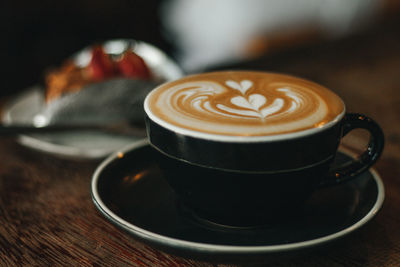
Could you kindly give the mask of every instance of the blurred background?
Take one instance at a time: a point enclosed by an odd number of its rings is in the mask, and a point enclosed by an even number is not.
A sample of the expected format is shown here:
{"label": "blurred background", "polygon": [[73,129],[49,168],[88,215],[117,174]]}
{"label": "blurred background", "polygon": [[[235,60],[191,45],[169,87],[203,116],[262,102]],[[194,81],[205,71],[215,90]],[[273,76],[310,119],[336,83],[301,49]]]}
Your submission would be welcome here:
{"label": "blurred background", "polygon": [[[53,1],[3,0],[0,5],[0,24],[3,40],[0,44],[2,86],[0,92],[2,96],[16,93],[30,86],[42,82],[44,74],[47,70],[58,66],[72,54],[93,43],[116,38],[131,38],[145,41],[159,47],[176,60],[189,73],[222,68],[233,68],[237,65],[259,68],[265,67],[257,64],[257,59],[271,57],[271,62],[277,62],[275,55],[285,56],[295,50],[308,56],[310,49],[318,49],[344,38],[350,38],[356,52],[362,39],[351,37],[373,32],[379,38],[381,30],[387,28],[391,31],[398,31],[400,4],[399,0],[210,0],[149,0],[145,1],[131,0],[91,0],[69,1],[63,0]],[[266,67],[274,70],[273,64]]]}

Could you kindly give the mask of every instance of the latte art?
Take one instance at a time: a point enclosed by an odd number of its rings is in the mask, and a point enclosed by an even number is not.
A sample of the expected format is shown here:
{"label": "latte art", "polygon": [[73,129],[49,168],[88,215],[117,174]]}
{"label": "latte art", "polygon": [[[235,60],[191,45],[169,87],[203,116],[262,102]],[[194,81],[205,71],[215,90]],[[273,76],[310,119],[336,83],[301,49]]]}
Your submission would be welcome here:
{"label": "latte art", "polygon": [[[236,119],[241,120],[259,120],[263,121],[270,117],[276,116],[285,117],[297,112],[310,112],[314,111],[311,105],[306,106],[306,103],[324,103],[319,100],[317,95],[309,91],[309,95],[302,95],[293,88],[276,88],[275,91],[276,96],[267,97],[259,93],[245,94],[253,85],[252,81],[246,80],[237,83],[231,80],[226,82],[228,86],[237,90],[236,94],[230,90],[216,83],[208,82],[191,82],[170,88],[169,92],[165,94],[167,107],[171,113],[178,112],[194,118],[202,119],[206,116],[210,116],[214,119],[219,118],[222,122],[226,116],[228,120]],[[320,117],[326,115],[326,108],[321,105],[319,106]],[[213,100],[218,96],[218,101]]]}
{"label": "latte art", "polygon": [[344,112],[344,106],[340,99],[330,91],[316,84],[300,79],[282,75],[256,72],[218,72],[191,76],[174,82],[163,85],[152,92],[147,98],[145,104],[146,113],[152,118],[180,128],[207,133],[234,136],[258,136],[282,134],[304,130],[317,127],[321,127]]}

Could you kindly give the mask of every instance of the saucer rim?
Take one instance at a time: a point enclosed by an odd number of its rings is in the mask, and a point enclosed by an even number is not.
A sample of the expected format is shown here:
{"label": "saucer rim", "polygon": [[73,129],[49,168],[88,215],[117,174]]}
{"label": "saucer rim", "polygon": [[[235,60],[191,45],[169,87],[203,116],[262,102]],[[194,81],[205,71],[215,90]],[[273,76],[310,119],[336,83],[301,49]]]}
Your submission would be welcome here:
{"label": "saucer rim", "polygon": [[[377,196],[374,204],[365,216],[353,224],[338,232],[314,239],[286,244],[270,245],[252,245],[248,246],[232,245],[223,245],[190,241],[180,239],[166,236],[149,231],[128,222],[111,211],[102,200],[97,189],[97,185],[101,174],[106,167],[111,163],[127,153],[145,146],[150,142],[146,139],[141,141],[131,144],[109,156],[101,162],[92,175],[91,188],[91,194],[92,200],[99,211],[111,222],[130,234],[150,243],[165,247],[186,250],[217,253],[237,253],[235,254],[288,252],[296,250],[310,248],[316,246],[322,245],[345,236],[350,233],[362,227],[373,218],[374,218],[382,206],[385,198],[385,191],[383,182],[379,174],[374,168],[370,168],[369,171],[377,186]],[[340,151],[352,157],[355,157],[355,153],[341,147]]]}

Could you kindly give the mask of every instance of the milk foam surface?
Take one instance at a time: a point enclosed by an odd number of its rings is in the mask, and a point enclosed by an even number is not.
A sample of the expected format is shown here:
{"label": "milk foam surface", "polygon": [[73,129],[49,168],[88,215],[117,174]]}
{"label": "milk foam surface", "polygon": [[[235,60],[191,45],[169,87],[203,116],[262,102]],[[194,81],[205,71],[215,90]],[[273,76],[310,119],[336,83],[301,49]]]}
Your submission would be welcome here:
{"label": "milk foam surface", "polygon": [[341,99],[331,91],[315,83],[302,79],[280,74],[261,72],[229,71],[231,72],[214,72],[188,76],[182,79],[164,84],[152,91],[147,97],[145,103],[145,108],[149,117],[176,127],[203,133],[232,136],[265,136],[292,133],[314,128],[319,128],[334,120],[344,112],[344,105]]}

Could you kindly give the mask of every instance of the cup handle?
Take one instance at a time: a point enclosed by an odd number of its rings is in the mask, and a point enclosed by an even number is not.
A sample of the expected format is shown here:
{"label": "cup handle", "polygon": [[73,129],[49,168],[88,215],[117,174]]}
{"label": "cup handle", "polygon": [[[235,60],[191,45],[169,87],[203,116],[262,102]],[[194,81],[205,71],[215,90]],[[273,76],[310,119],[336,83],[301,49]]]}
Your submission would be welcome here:
{"label": "cup handle", "polygon": [[372,165],[377,161],[381,154],[384,146],[384,135],[379,125],[370,118],[364,115],[355,113],[347,113],[344,118],[342,124],[342,138],[351,131],[358,128],[367,130],[370,134],[369,144],[365,152],[364,152],[355,160],[344,164],[329,171],[327,179],[321,185],[334,185],[352,179],[368,169]]}

